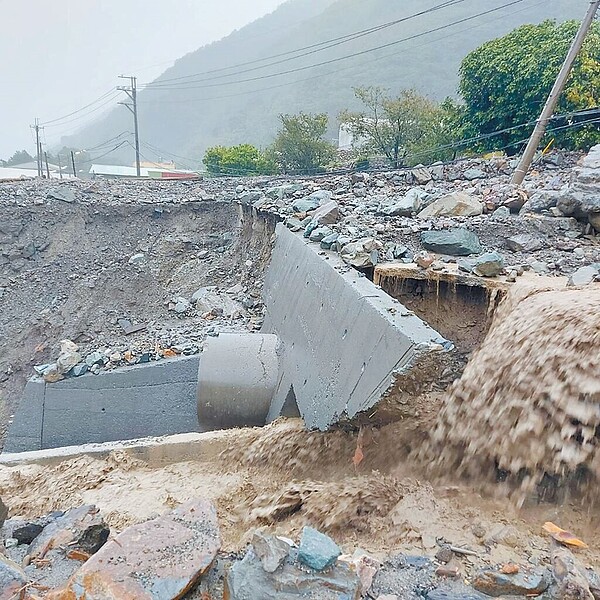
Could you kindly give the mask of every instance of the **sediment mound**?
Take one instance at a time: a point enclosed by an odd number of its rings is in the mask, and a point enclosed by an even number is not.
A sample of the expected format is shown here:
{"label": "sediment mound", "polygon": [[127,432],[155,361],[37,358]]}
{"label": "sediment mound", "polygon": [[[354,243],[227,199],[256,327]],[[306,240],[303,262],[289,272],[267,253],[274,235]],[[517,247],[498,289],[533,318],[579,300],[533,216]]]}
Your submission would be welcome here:
{"label": "sediment mound", "polygon": [[449,390],[427,448],[422,453],[446,472],[481,476],[482,473],[496,473],[520,483],[523,489],[530,488],[548,478],[556,482],[582,473],[600,476],[600,330],[600,285],[583,289],[515,289],[497,315],[495,321],[482,346],[472,357],[461,378]]}

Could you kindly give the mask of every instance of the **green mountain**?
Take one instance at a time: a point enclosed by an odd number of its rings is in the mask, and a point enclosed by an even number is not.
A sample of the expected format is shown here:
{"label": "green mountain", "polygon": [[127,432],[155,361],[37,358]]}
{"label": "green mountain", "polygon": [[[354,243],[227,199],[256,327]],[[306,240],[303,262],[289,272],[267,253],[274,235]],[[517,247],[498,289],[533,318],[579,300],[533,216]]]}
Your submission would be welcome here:
{"label": "green mountain", "polygon": [[[337,125],[336,118],[341,109],[354,107],[353,86],[380,85],[396,92],[404,88],[414,88],[436,99],[456,94],[459,64],[469,52],[488,40],[503,35],[523,23],[536,23],[549,18],[561,20],[583,18],[589,0],[522,0],[504,8],[511,0],[466,0],[348,41],[344,36],[412,15],[442,4],[442,0],[289,0],[275,11],[223,39],[184,56],[154,82],[140,90],[139,102],[142,154],[150,160],[174,158],[179,165],[198,167],[206,147],[218,144],[226,145],[247,142],[263,146],[270,143],[277,129],[279,113],[326,112],[332,115],[330,137],[336,137]],[[130,113],[120,106],[102,119],[65,141],[70,144],[91,147],[132,128]],[[104,160],[132,160],[131,148],[122,154],[115,153]],[[318,45],[327,40],[338,40],[328,46]],[[300,48],[309,48],[302,52],[293,52]]]}

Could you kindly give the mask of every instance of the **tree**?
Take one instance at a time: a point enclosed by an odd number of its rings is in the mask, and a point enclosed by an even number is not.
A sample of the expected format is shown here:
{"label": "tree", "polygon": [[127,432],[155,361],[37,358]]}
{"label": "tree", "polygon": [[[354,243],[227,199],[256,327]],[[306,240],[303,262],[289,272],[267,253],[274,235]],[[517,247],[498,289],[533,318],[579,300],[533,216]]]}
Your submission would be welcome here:
{"label": "tree", "polygon": [[269,157],[257,148],[249,144],[243,144],[231,147],[218,146],[210,148],[206,151],[203,161],[209,173],[216,175],[245,176],[265,174],[273,174],[275,171],[275,166]]}
{"label": "tree", "polygon": [[36,159],[29,154],[25,149],[20,151],[16,151],[9,159],[5,161],[1,161],[2,165],[7,167],[31,162],[35,162]]}
{"label": "tree", "polygon": [[[522,26],[502,38],[490,41],[468,55],[463,61],[460,72],[460,90],[465,102],[464,126],[466,134],[470,137],[492,134],[502,130],[501,134],[492,136],[478,143],[477,150],[506,149],[509,154],[518,153],[523,141],[527,139],[550,91],[579,26],[575,20],[559,24],[553,21],[545,21],[540,24]],[[577,60],[557,110],[561,114],[598,107],[600,101],[600,24],[595,22]],[[552,132],[553,128],[572,124],[572,120],[568,118],[551,122],[546,138],[549,142],[553,137],[557,144],[569,148],[588,147],[600,141],[600,130],[597,124]],[[599,119],[597,113],[574,119],[586,120]]]}
{"label": "tree", "polygon": [[280,114],[281,128],[272,147],[274,158],[282,172],[292,174],[312,174],[322,171],[335,157],[335,146],[323,139],[326,133],[328,125],[328,118],[326,114],[309,114],[301,113],[297,115]]}
{"label": "tree", "polygon": [[454,121],[449,110],[450,104],[440,105],[412,90],[403,90],[397,98],[391,98],[386,90],[380,87],[360,87],[354,89],[355,95],[367,109],[362,112],[343,111],[340,116],[341,122],[349,129],[357,143],[362,146],[362,151],[373,152],[383,155],[394,169],[408,164],[416,164],[420,162],[432,162],[446,157],[448,151],[435,150],[450,141]]}

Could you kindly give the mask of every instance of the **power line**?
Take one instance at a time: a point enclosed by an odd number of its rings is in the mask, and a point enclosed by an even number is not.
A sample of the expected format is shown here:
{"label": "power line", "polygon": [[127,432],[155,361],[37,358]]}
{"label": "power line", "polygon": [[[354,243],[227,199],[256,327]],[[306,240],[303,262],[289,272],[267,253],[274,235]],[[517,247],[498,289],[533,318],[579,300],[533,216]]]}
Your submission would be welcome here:
{"label": "power line", "polygon": [[[206,102],[214,100],[228,99],[282,88],[288,86],[324,78],[330,75],[335,75],[342,71],[346,71],[355,69],[357,65],[349,65],[349,66],[337,68],[335,71],[331,71],[292,81],[261,88],[223,95],[198,98],[191,98],[176,100],[153,100],[147,101],[141,100],[140,102],[144,104],[161,104]],[[422,44],[412,47],[413,50],[427,46],[433,43],[437,43],[454,36],[458,33],[464,33],[499,20],[503,20],[504,16],[500,16],[485,22],[477,24],[471,26],[428,41]],[[394,52],[385,54],[363,62],[358,66],[364,66],[368,64],[396,56],[400,52]],[[513,14],[545,4],[547,0],[542,0],[522,9],[518,11],[513,11]]]}
{"label": "power line", "polygon": [[191,85],[185,87],[169,86],[162,86],[158,85],[145,88],[149,90],[180,89],[200,89],[224,86],[227,85],[233,85],[278,77],[303,71],[317,67],[328,65],[360,56],[384,49],[440,31],[444,30],[459,24],[471,21],[478,18],[524,2],[525,0],[513,0],[502,5],[450,23],[404,38],[378,46],[343,56],[316,63],[279,72],[228,82],[215,83],[197,86]]}
{"label": "power line", "polygon": [[[115,91],[113,95],[104,102],[98,106],[90,110],[84,114],[77,116],[67,121],[59,123],[56,123],[49,125],[44,126],[49,128],[62,127],[69,124],[87,117],[101,109],[107,105],[113,102],[117,98],[119,94]],[[82,108],[81,110],[76,112],[81,112]]]}
{"label": "power line", "polygon": [[[445,2],[425,10],[376,26],[363,30],[303,47],[266,57],[230,66],[179,77],[161,80],[148,84],[144,87],[155,87],[171,82],[192,79],[202,75],[207,75],[246,66],[253,65],[274,59],[283,57],[287,58],[241,71],[198,80],[190,83],[226,78],[262,69],[314,54],[383,30],[407,21],[465,2],[467,0],[446,0]],[[289,56],[293,54],[299,54],[296,56]]]}
{"label": "power line", "polygon": [[46,126],[56,122],[61,121],[81,112],[101,101],[115,91],[115,88],[113,88],[92,102],[68,114],[58,118],[44,122],[42,125]]}
{"label": "power line", "polygon": [[120,102],[119,104],[123,105],[132,113],[134,121],[135,150],[136,156],[136,173],[137,177],[141,177],[140,154],[140,148],[139,131],[138,116],[137,93],[137,78],[133,76],[120,76],[121,79],[128,79],[130,82],[130,87],[125,87],[119,86],[117,90],[125,92],[131,101],[132,104]]}

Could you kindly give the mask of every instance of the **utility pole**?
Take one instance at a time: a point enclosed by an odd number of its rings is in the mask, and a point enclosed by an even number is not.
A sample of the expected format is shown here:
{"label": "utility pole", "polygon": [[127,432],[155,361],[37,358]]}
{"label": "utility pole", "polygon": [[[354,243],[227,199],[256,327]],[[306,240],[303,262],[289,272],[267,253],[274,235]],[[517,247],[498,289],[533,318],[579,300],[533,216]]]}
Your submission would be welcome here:
{"label": "utility pole", "polygon": [[70,152],[71,156],[71,160],[73,175],[76,179],[77,176],[74,153],[73,151]]}
{"label": "utility pole", "polygon": [[133,115],[134,119],[135,148],[136,156],[136,171],[137,177],[141,177],[140,152],[139,132],[137,102],[137,78],[133,76],[124,76],[122,75],[118,78],[130,80],[130,87],[119,86],[118,89],[125,92],[131,100],[131,104],[124,102],[120,102],[120,104],[128,108]]}
{"label": "utility pole", "polygon": [[58,152],[57,156],[57,160],[59,168],[59,177],[62,181],[63,178],[62,167],[60,154]]}
{"label": "utility pole", "polygon": [[47,152],[44,152],[44,154],[46,169],[47,178],[49,181],[50,177],[50,174],[48,161],[48,157]]}
{"label": "utility pole", "polygon": [[34,129],[36,138],[36,154],[37,170],[37,174],[40,178],[42,175],[42,162],[40,146],[40,140],[39,131],[40,133],[39,118],[35,118],[35,124],[31,127]]}
{"label": "utility pole", "polygon": [[600,5],[600,0],[593,0],[588,11],[572,44],[552,90],[548,98],[520,162],[512,178],[512,183],[518,185],[522,183],[530,167],[540,142],[545,133],[547,125],[552,117],[557,104],[569,76],[574,63],[582,47]]}

